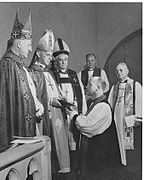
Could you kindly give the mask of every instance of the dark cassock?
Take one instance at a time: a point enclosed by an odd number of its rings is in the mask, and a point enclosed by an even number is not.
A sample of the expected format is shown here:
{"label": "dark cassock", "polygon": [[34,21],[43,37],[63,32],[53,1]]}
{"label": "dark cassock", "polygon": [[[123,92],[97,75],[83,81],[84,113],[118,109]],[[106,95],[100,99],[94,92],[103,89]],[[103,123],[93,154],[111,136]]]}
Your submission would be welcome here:
{"label": "dark cassock", "polygon": [[[9,146],[13,135],[18,136],[35,136],[36,134],[35,127],[36,123],[35,122],[35,118],[36,110],[34,100],[30,89],[29,84],[27,77],[26,68],[25,68],[21,58],[12,51],[9,47],[6,53],[5,53],[0,62],[0,149],[5,148]],[[27,23],[29,23],[29,18],[24,27],[19,22],[17,14],[16,15],[16,16],[12,32],[11,37],[12,40],[16,39],[25,38],[26,33],[25,35],[24,33],[25,31],[29,33],[30,33],[28,28],[32,25]],[[25,30],[24,32],[22,31]]]}
{"label": "dark cassock", "polygon": [[[87,109],[86,101],[84,93],[83,85],[76,72],[72,70],[67,68],[68,69],[63,70],[59,68],[57,70],[53,72],[59,87],[63,95],[66,99],[68,102],[72,102],[78,109],[78,113],[81,114],[85,114],[85,113]],[[79,133],[72,122],[69,116],[70,115],[66,115],[68,130],[69,146],[72,151],[77,149],[78,144],[79,140]],[[62,39],[58,38],[55,43],[53,57],[54,55],[55,61],[57,61],[56,59],[61,55],[63,54],[69,56],[70,51],[68,45]]]}
{"label": "dark cassock", "polygon": [[117,137],[116,129],[114,121],[112,118],[112,115],[111,108],[107,101],[105,96],[103,95],[92,101],[90,106],[85,116],[81,115],[77,115],[73,116],[75,118],[73,118],[77,127],[80,131],[82,135],[81,140],[79,158],[79,169],[81,173],[82,176],[84,176],[85,172],[90,172],[97,173],[97,176],[101,171],[102,175],[105,171],[112,166],[114,167],[120,164],[120,156]]}
{"label": "dark cassock", "polygon": [[40,59],[37,55],[37,52],[42,51],[40,52],[44,51],[47,53],[52,54],[54,40],[54,36],[52,31],[51,30],[47,30],[44,34],[39,41],[33,58],[30,67],[31,71],[30,73],[33,79],[36,86],[38,96],[45,108],[44,111],[42,130],[42,131],[44,135],[48,135],[51,139],[51,157],[52,169],[52,173],[56,173],[58,172],[62,173],[66,173],[70,171],[70,160],[69,156],[68,139],[66,132],[65,124],[61,109],[62,108],[53,106],[53,102],[54,98],[58,99],[62,97],[57,86],[55,79],[53,75],[50,71],[48,67],[43,63],[41,63]]}
{"label": "dark cassock", "polygon": [[106,93],[109,89],[109,82],[106,74],[104,70],[96,67],[95,67],[92,69],[86,68],[79,72],[79,76],[82,82],[85,89],[85,91],[89,80],[90,79],[93,77],[100,77],[105,80],[106,84],[106,87],[104,93]]}

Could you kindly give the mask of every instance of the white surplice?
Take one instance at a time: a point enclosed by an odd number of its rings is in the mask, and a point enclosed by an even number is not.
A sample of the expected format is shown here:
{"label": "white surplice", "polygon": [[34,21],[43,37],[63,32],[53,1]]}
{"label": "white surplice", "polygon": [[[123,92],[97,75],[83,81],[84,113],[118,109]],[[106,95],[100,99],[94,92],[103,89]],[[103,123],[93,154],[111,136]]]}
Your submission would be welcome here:
{"label": "white surplice", "polygon": [[[125,95],[126,83],[123,82],[119,83],[119,88],[115,105],[114,107],[114,96],[113,96],[115,92],[114,91],[114,86],[112,86],[108,99],[109,103],[111,104],[112,108],[114,111],[114,118],[117,130],[118,139],[119,143],[120,152],[121,156],[121,160],[122,164],[126,166],[127,163],[126,158],[126,151],[124,137],[124,133],[126,125],[125,118],[126,115],[125,114],[127,110],[126,110]],[[141,83],[135,82],[135,113],[134,115],[137,120],[137,117],[142,117],[142,88],[140,84]],[[128,81],[130,84],[133,80],[129,78],[128,77]]]}

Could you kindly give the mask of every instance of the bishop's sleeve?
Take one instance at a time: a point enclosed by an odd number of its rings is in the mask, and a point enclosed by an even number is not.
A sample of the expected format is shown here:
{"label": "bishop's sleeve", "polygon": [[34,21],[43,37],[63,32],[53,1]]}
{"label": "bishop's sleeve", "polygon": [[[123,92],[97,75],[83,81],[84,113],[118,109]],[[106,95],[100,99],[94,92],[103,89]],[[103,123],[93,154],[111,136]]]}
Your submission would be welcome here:
{"label": "bishop's sleeve", "polygon": [[76,122],[75,122],[77,127],[83,135],[84,135],[90,138],[96,135],[103,133],[110,125],[112,120],[111,111],[111,110],[108,104],[104,103],[98,103],[87,116],[80,115],[76,118]]}
{"label": "bishop's sleeve", "polygon": [[112,109],[114,108],[113,105],[113,94],[114,86],[112,86],[112,87],[109,94],[108,99],[109,104],[111,105]]}
{"label": "bishop's sleeve", "polygon": [[136,82],[135,87],[135,113],[136,117],[137,117],[141,118],[142,116],[142,87],[140,83]]}
{"label": "bishop's sleeve", "polygon": [[106,84],[106,89],[105,87],[104,93],[108,91],[109,89],[109,82],[106,74],[104,70],[101,70],[101,78],[105,80]]}

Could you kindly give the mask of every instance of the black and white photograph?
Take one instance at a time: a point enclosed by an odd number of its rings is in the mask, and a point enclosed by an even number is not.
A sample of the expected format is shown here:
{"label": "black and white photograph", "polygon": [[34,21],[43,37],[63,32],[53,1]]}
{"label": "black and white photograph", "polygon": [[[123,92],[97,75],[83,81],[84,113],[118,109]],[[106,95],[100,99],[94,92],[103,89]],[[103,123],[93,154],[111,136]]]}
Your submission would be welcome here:
{"label": "black and white photograph", "polygon": [[142,45],[142,8],[143,2],[137,1],[120,2],[86,1],[17,1],[13,2],[1,1],[0,4],[0,180],[142,180],[142,118],[143,92],[142,88],[143,80]]}

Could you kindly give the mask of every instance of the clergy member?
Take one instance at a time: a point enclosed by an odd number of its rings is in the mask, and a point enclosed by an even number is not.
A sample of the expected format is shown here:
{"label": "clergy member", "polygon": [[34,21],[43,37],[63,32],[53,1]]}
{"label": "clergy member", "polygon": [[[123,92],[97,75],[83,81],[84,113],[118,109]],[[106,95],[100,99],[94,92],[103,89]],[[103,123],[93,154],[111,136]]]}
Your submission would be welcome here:
{"label": "clergy member", "polygon": [[36,94],[36,90],[32,80],[22,60],[27,57],[30,51],[32,51],[31,40],[32,42],[32,34],[31,17],[30,15],[24,26],[19,22],[18,17],[17,12],[16,15],[12,31],[10,41],[10,45],[8,42],[8,47],[6,52],[2,58],[0,62],[0,148],[3,148],[9,146],[13,136],[36,136],[36,115],[38,118],[42,116],[44,110],[42,105],[37,98]]}
{"label": "clergy member", "polygon": [[[83,114],[86,112],[87,108],[84,92],[83,86],[80,79],[78,77],[77,73],[74,71],[68,68],[68,64],[69,60],[70,50],[68,46],[65,41],[59,38],[55,41],[53,56],[54,56],[57,68],[57,71],[54,72],[55,77],[57,81],[59,88],[63,94],[63,95],[68,102],[73,103],[77,108],[78,106],[78,113]],[[67,120],[68,132],[69,144],[71,159],[71,166],[74,171],[77,167],[77,154],[76,150],[78,149],[79,141],[79,133],[71,121],[71,119],[69,115],[65,115],[65,116]]]}
{"label": "clergy member", "polygon": [[108,102],[107,101],[106,97],[103,93],[106,85],[105,81],[102,78],[98,77],[92,77],[89,81],[87,89],[87,93],[92,99],[91,104],[87,111],[85,115],[78,115],[77,111],[75,110],[71,110],[73,111],[67,110],[67,112],[68,112],[75,123],[77,128],[81,133],[82,134],[79,155],[79,171],[80,175],[79,180],[84,179],[86,171],[90,172],[91,171],[97,174],[97,178],[100,172],[103,173],[108,167],[117,165],[119,161],[119,151],[115,124],[112,118],[112,113],[111,108]]}
{"label": "clergy member", "polygon": [[126,153],[127,150],[134,149],[134,126],[136,126],[142,118],[142,88],[140,83],[128,77],[129,71],[128,66],[124,63],[122,62],[118,64],[116,68],[117,76],[119,80],[116,85],[113,85],[110,92],[108,100],[111,105],[114,112],[114,118],[116,125],[119,143],[120,152],[121,156],[121,161],[124,166],[128,165],[127,164]]}
{"label": "clergy member", "polygon": [[44,113],[43,126],[41,132],[42,134],[47,135],[51,138],[52,148],[52,161],[51,159],[52,167],[52,171],[53,175],[59,173],[61,177],[62,176],[63,179],[67,179],[68,173],[69,171],[70,173],[70,160],[69,155],[68,140],[66,132],[65,123],[62,114],[61,109],[61,105],[59,101],[59,99],[63,98],[61,93],[57,85],[54,77],[50,70],[49,66],[51,59],[52,61],[52,56],[54,44],[54,35],[52,31],[50,30],[46,30],[43,35],[40,39],[39,41],[32,60],[31,65],[30,63],[31,74],[35,83],[37,90],[39,99],[40,99],[43,104],[45,108]]}

